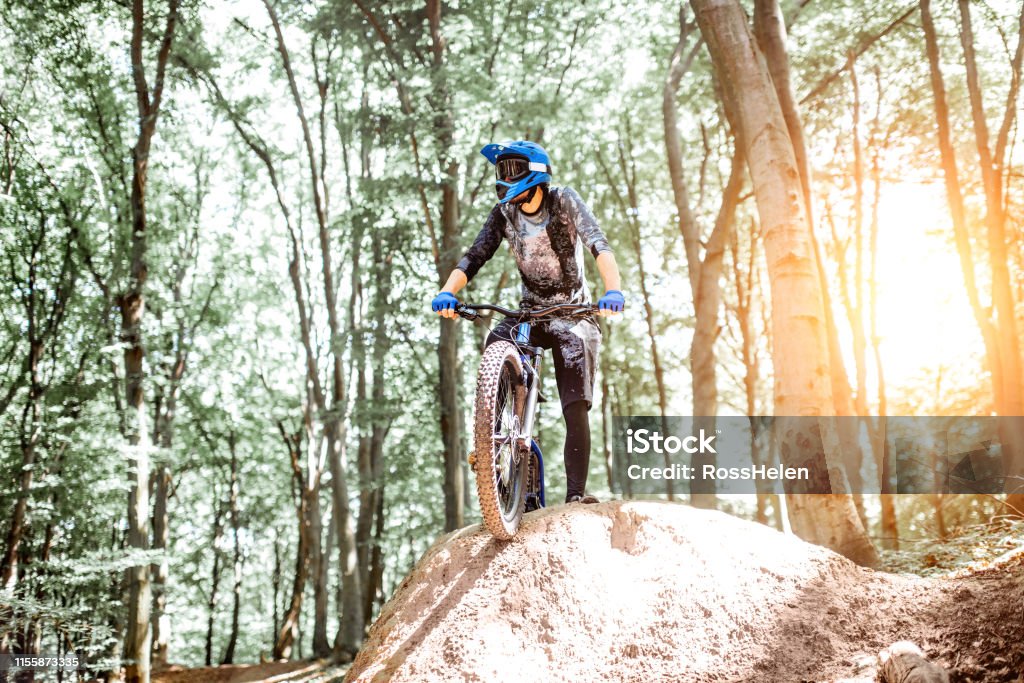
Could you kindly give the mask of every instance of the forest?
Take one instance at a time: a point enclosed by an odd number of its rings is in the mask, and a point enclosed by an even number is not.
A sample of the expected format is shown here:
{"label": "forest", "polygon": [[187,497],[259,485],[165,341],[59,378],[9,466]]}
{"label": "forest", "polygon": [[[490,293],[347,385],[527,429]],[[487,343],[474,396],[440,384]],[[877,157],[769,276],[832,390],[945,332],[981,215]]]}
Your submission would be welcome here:
{"label": "forest", "polygon": [[[494,315],[472,321],[440,319],[429,305],[495,205],[493,167],[479,152],[487,142],[522,139],[540,142],[551,156],[553,184],[576,189],[596,215],[621,268],[625,312],[600,321],[603,337],[593,410],[589,489],[603,501],[627,497],[615,477],[615,420],[624,416],[689,416],[710,434],[719,420],[768,416],[839,416],[867,437],[829,432],[817,446],[842,483],[828,495],[770,488],[730,495],[705,484],[636,498],[679,501],[768,525],[834,551],[863,567],[927,575],[1024,545],[1024,380],[1021,345],[1024,322],[1024,141],[1019,140],[1024,11],[1020,0],[715,0],[669,1],[318,0],[0,0],[0,628],[0,653],[82,656],[90,667],[60,680],[149,681],[165,669],[280,661],[352,662],[381,609],[439,536],[481,521],[470,465],[475,374]],[[1006,492],[901,494],[892,482],[883,417],[996,418]],[[515,307],[521,278],[503,247],[458,298]],[[555,402],[541,410],[537,439],[558,455],[565,429]],[[792,449],[764,438],[750,446],[763,463],[791,465]],[[567,484],[559,456],[551,455],[547,486],[560,497]],[[601,281],[588,254],[588,279],[596,302]]]}

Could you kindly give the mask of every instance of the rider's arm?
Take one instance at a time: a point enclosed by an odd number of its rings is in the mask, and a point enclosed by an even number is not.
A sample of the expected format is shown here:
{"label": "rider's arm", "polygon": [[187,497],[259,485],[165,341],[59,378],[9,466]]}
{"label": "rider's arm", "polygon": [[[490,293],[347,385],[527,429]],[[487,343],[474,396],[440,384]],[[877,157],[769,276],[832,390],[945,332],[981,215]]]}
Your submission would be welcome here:
{"label": "rider's arm", "polygon": [[[502,223],[505,219],[497,205],[488,217],[473,244],[465,254],[451,273],[440,291],[449,293],[453,295],[459,292],[476,274],[479,270],[495,253],[503,238]],[[455,318],[456,314],[454,308],[445,308],[437,312],[444,317]]]}
{"label": "rider's arm", "polygon": [[611,253],[611,248],[595,217],[578,193],[571,187],[561,188],[559,199],[562,210],[575,227],[578,237],[591,252],[596,259],[603,253]]}
{"label": "rider's arm", "polygon": [[504,236],[503,226],[505,222],[505,218],[501,211],[499,206],[495,206],[488,217],[473,244],[466,252],[458,264],[456,268],[464,274],[466,282],[471,281],[481,267],[495,254]]}
{"label": "rider's arm", "polygon": [[621,284],[619,270],[614,255],[611,251],[599,253],[596,260],[598,271],[604,284],[605,291],[621,291]]}
{"label": "rider's arm", "polygon": [[[467,284],[468,280],[463,270],[456,268],[450,273],[448,278],[435,301],[436,302],[442,298],[442,294],[450,294],[454,296],[460,290]],[[454,307],[456,303],[454,299],[450,299],[445,305],[445,307],[438,310],[435,306],[434,310],[443,317],[453,319],[458,316]]]}
{"label": "rider's arm", "polygon": [[[620,275],[614,255],[608,242],[595,217],[576,191],[568,187],[562,189],[560,199],[562,211],[574,222],[578,237],[590,250],[595,257],[598,270],[603,282],[606,293],[615,293],[619,298],[619,306],[614,311],[621,311],[622,296]],[[601,315],[615,315],[616,313],[602,308]]]}
{"label": "rider's arm", "polygon": [[441,291],[453,294],[457,294],[468,283],[468,279],[464,271],[456,267],[449,276]]}

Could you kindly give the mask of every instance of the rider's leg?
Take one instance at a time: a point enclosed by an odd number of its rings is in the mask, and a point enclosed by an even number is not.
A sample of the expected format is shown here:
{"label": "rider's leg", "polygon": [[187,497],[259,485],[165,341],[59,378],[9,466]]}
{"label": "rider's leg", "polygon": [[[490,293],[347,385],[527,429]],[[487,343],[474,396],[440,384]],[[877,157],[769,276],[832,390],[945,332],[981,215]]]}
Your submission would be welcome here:
{"label": "rider's leg", "polygon": [[589,418],[589,406],[587,401],[579,400],[563,408],[563,416],[566,427],[566,436],[563,453],[567,484],[566,502],[570,501],[574,496],[584,496],[589,467],[591,440]]}
{"label": "rider's leg", "polygon": [[564,453],[567,482],[567,503],[574,497],[584,495],[590,456],[590,430],[588,412],[593,402],[593,391],[601,334],[597,324],[589,320],[575,321],[556,320],[544,325],[539,331],[540,343],[551,346],[559,395],[566,426],[566,438]]}

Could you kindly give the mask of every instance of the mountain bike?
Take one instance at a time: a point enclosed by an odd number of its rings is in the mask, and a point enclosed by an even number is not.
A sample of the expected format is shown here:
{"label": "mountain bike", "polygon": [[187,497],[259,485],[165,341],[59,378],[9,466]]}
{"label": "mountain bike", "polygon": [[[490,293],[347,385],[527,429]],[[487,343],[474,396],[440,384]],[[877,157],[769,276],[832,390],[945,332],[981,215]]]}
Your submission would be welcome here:
{"label": "mountain bike", "polygon": [[476,476],[477,492],[484,524],[496,538],[507,540],[516,535],[523,513],[545,507],[543,453],[533,435],[540,403],[545,401],[541,389],[541,370],[544,350],[529,344],[531,325],[556,318],[581,317],[598,311],[594,304],[560,304],[541,308],[512,310],[489,304],[461,304],[455,308],[457,314],[468,320],[475,320],[481,310],[493,311],[518,320],[508,341],[501,340],[490,343],[483,355],[477,377],[474,417],[473,446],[470,462]]}

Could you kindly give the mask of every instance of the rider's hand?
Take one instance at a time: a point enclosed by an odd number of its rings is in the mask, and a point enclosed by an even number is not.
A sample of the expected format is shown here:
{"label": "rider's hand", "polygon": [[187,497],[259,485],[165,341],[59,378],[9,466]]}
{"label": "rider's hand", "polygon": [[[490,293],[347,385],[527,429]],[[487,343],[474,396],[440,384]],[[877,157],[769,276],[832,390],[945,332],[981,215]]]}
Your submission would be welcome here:
{"label": "rider's hand", "polygon": [[625,302],[622,292],[617,290],[608,290],[598,301],[599,314],[602,316],[613,316],[619,314],[624,310]]}
{"label": "rider's hand", "polygon": [[456,308],[458,301],[456,297],[449,292],[441,291],[432,301],[431,307],[433,311],[446,318],[453,318],[457,317]]}

